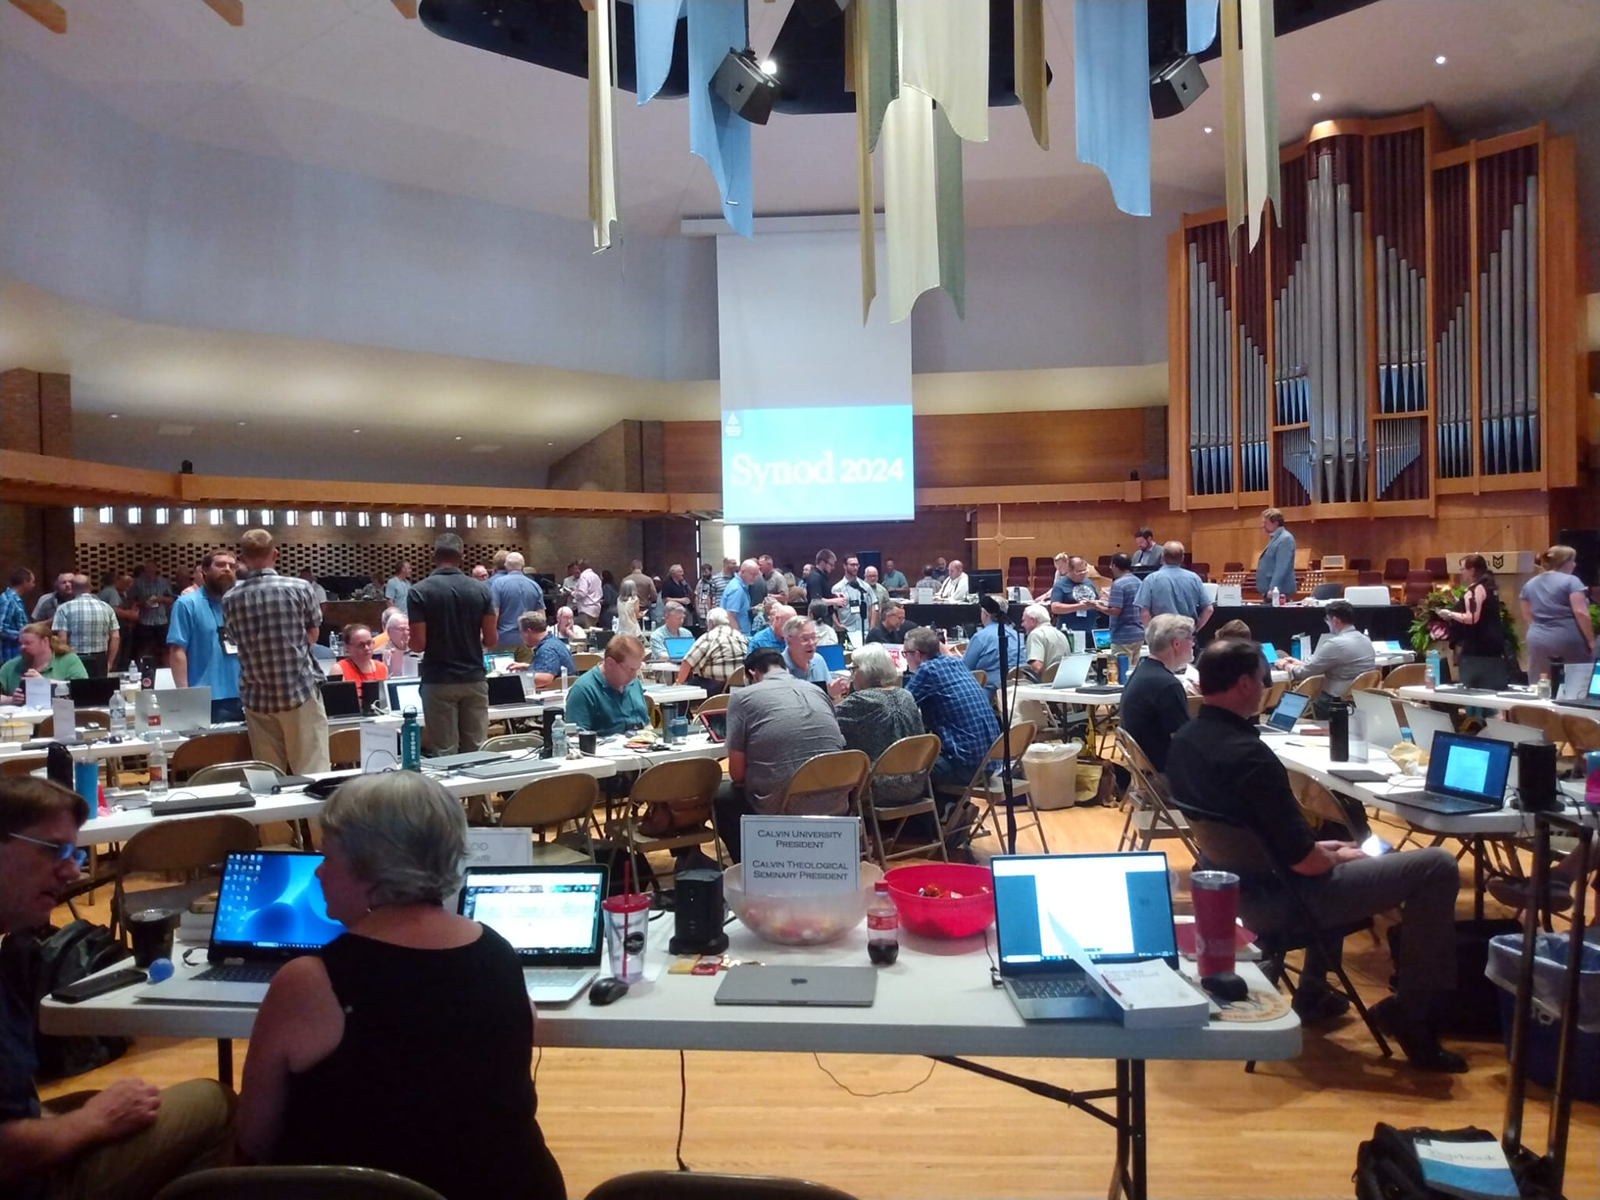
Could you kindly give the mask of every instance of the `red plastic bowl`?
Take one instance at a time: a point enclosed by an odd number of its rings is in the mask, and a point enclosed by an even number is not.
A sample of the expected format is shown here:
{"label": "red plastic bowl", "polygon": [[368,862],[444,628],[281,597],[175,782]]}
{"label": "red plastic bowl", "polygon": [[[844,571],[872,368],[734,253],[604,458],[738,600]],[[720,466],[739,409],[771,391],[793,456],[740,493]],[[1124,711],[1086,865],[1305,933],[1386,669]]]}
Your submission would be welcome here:
{"label": "red plastic bowl", "polygon": [[[962,938],[980,933],[995,921],[992,875],[989,868],[965,864],[933,863],[892,868],[885,876],[890,894],[898,910],[902,927],[913,933],[934,938]],[[935,897],[921,896],[918,890],[930,885],[938,886],[946,895]]]}

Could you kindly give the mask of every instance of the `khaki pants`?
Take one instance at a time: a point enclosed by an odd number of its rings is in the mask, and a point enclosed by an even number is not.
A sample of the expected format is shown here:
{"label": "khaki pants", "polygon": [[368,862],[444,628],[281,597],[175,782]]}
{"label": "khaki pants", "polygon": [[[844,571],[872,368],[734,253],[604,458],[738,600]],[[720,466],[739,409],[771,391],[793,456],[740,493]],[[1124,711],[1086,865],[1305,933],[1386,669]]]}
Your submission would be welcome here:
{"label": "khaki pants", "polygon": [[[146,1200],[182,1174],[231,1164],[233,1095],[215,1081],[192,1080],[162,1091],[156,1121],[136,1134],[88,1149],[50,1173],[44,1194],[47,1200]],[[93,1093],[76,1093],[45,1105],[46,1113],[59,1115],[81,1106]]]}
{"label": "khaki pants", "polygon": [[422,684],[420,690],[423,712],[432,753],[438,756],[475,751],[487,739],[488,721],[487,683],[481,682],[446,684]]}
{"label": "khaki pants", "polygon": [[1134,643],[1113,643],[1109,646],[1109,650],[1114,659],[1118,655],[1126,655],[1129,660],[1130,671],[1138,665],[1143,646],[1142,642]]}
{"label": "khaki pants", "polygon": [[315,691],[299,708],[270,713],[260,712],[245,707],[245,716],[252,752],[255,758],[289,774],[302,775],[330,770],[328,725],[320,693]]}

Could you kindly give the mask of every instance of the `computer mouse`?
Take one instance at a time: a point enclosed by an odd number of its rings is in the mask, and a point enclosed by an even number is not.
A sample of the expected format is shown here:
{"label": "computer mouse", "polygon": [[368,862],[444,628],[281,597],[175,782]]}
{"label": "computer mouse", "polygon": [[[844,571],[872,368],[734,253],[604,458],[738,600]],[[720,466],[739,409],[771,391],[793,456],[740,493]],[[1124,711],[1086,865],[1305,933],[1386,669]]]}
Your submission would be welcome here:
{"label": "computer mouse", "polygon": [[618,977],[601,977],[596,980],[589,990],[589,1000],[591,1004],[604,1006],[610,1004],[627,993],[630,985]]}
{"label": "computer mouse", "polygon": [[1206,976],[1200,981],[1203,988],[1218,1001],[1222,1003],[1231,1003],[1246,1000],[1249,995],[1249,988],[1245,981],[1232,972],[1222,972]]}

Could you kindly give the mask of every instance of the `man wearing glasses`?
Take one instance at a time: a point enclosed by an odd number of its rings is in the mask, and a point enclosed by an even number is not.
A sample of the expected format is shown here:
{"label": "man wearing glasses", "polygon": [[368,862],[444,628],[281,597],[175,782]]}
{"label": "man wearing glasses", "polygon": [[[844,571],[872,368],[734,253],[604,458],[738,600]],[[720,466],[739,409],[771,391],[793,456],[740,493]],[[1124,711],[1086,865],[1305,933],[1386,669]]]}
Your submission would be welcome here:
{"label": "man wearing glasses", "polygon": [[[172,1179],[189,1172],[226,1164],[231,1154],[231,1095],[215,1081],[193,1080],[161,1092],[139,1079],[123,1078],[96,1093],[76,1096],[46,1116],[34,1086],[36,1007],[31,998],[17,993],[11,980],[0,980],[0,1195],[19,1200],[53,1200],[66,1196],[139,1197],[153,1195]],[[29,777],[0,779],[0,935],[47,929],[54,909],[79,874],[78,828],[87,817],[87,804],[75,794],[47,781]]]}

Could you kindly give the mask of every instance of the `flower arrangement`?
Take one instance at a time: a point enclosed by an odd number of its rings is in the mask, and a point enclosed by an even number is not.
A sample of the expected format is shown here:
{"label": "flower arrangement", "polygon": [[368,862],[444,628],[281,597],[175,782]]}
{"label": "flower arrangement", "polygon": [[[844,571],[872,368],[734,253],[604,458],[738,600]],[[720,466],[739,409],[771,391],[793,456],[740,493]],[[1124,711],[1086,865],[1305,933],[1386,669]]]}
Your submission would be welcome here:
{"label": "flower arrangement", "polygon": [[[1452,625],[1439,613],[1452,609],[1467,588],[1458,584],[1430,592],[1416,608],[1409,636],[1411,646],[1420,655],[1447,641]],[[1512,615],[1502,599],[1499,606],[1501,620],[1505,633],[1508,656],[1514,659],[1520,654],[1521,646]],[[1600,606],[1591,606],[1591,618],[1600,621]]]}

